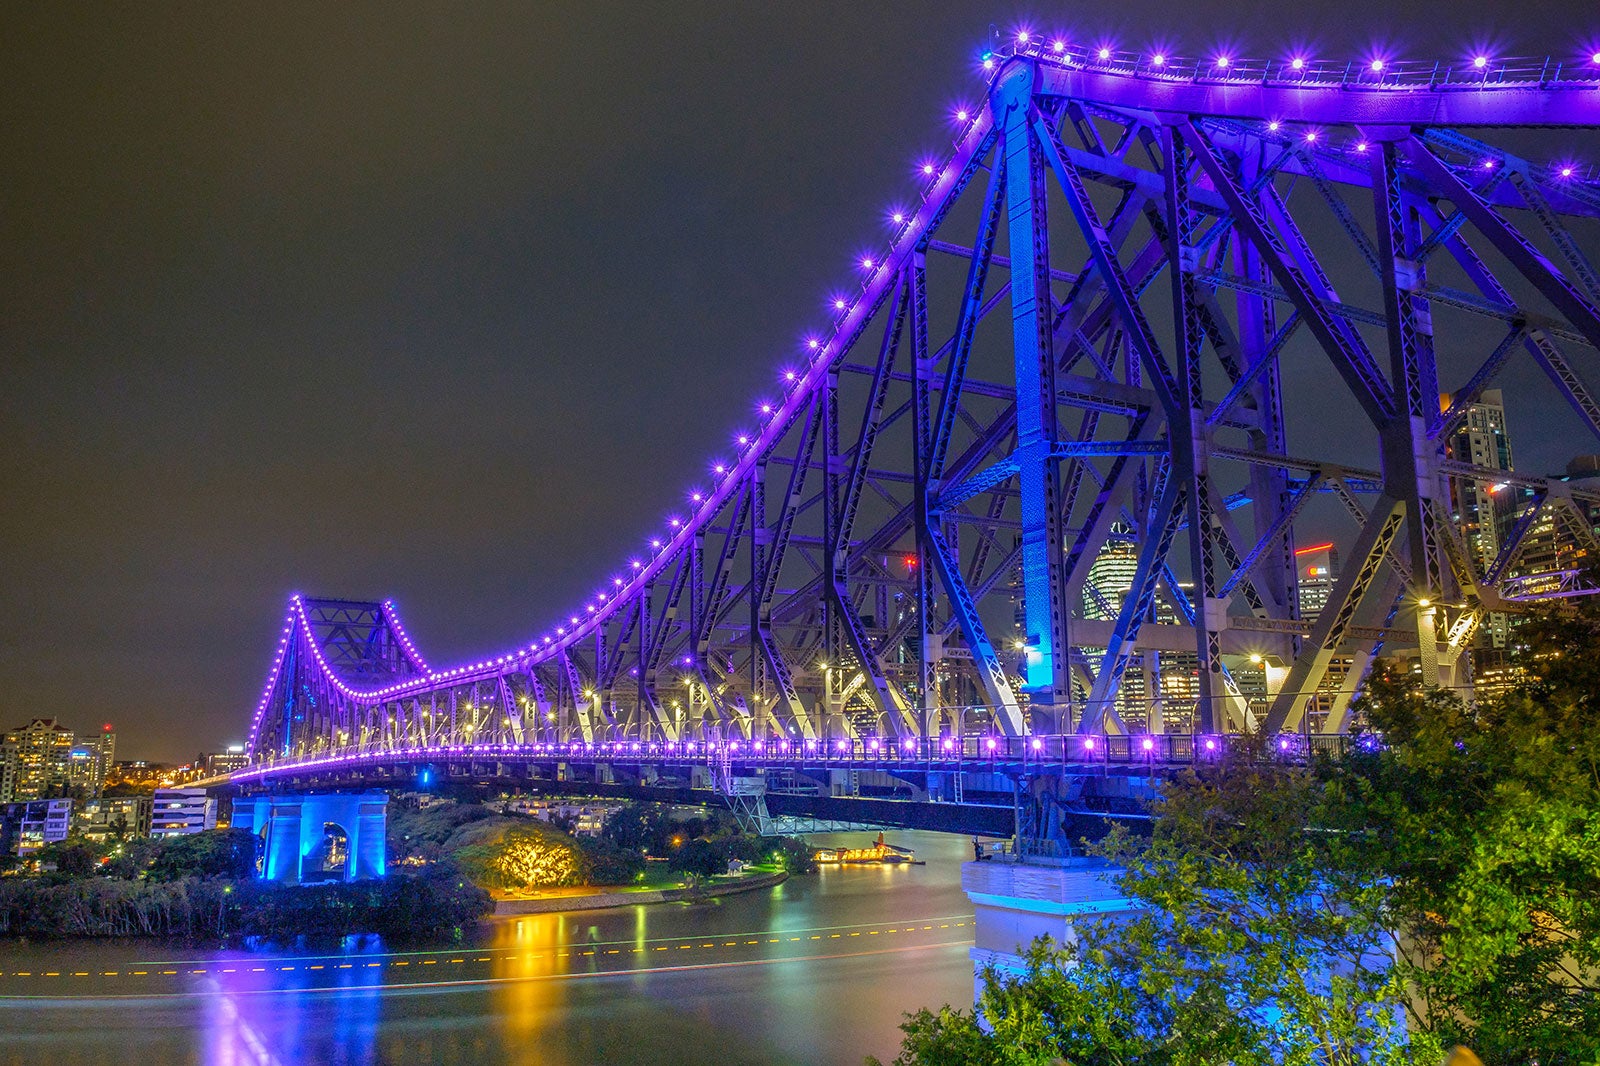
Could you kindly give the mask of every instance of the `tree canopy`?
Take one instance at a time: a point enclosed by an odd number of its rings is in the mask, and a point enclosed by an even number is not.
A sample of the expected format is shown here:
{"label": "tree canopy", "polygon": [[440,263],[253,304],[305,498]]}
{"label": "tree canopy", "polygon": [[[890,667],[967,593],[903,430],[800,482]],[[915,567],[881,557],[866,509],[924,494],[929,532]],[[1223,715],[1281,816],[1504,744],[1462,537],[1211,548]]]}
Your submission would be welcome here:
{"label": "tree canopy", "polygon": [[1591,727],[1600,697],[1600,611],[1540,615],[1517,629],[1522,681],[1506,694],[1468,701],[1454,692],[1420,688],[1399,668],[1381,669],[1369,680],[1358,711],[1380,741],[1306,767],[1274,763],[1263,752],[1181,774],[1163,789],[1148,836],[1115,831],[1091,849],[1117,865],[1119,888],[1141,908],[1121,919],[1092,918],[1075,922],[1076,944],[1034,944],[1022,974],[987,973],[977,1010],[923,1011],[907,1019],[899,1066],[977,1063],[1160,1066],[1183,1064],[1436,1064],[1451,1044],[1470,1045],[1488,1066],[1600,1066],[1600,736]]}

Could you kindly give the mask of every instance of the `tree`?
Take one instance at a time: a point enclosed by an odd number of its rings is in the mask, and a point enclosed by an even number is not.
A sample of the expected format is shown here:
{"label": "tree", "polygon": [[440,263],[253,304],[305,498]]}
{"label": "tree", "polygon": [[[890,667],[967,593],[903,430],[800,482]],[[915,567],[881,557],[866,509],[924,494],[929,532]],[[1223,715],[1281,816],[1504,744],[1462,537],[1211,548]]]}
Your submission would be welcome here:
{"label": "tree", "polygon": [[1592,726],[1600,694],[1600,628],[1592,610],[1538,616],[1517,630],[1526,679],[1505,696],[1469,704],[1451,692],[1415,690],[1404,677],[1381,672],[1370,681],[1362,709],[1386,744],[1336,766],[1331,781],[1342,793],[1343,826],[1356,830],[1353,860],[1389,885],[1385,900],[1398,944],[1397,971],[1413,1026],[1473,1047],[1488,1062],[1591,1063],[1600,1044],[1600,740]]}
{"label": "tree", "polygon": [[1327,788],[1311,771],[1241,757],[1185,773],[1171,783],[1156,806],[1152,833],[1145,839],[1118,828],[1095,847],[1120,889],[1138,908],[1125,917],[1075,919],[1076,943],[1032,945],[1024,975],[987,974],[977,1014],[959,1011],[924,1012],[908,1021],[900,1064],[957,1062],[1111,1064],[1353,1065],[1410,1061],[1390,972],[1380,894],[1362,879],[1342,873],[1344,843],[1335,835],[1307,831],[1320,820]]}
{"label": "tree", "polygon": [[767,855],[785,871],[791,874],[803,874],[815,872],[816,867],[814,857],[815,849],[802,838],[787,836],[761,838],[759,842],[761,852]]}
{"label": "tree", "polygon": [[700,838],[686,840],[680,845],[669,852],[669,860],[672,869],[705,877],[709,877],[726,871],[729,857],[727,850],[716,842]]}
{"label": "tree", "polygon": [[592,838],[578,841],[585,857],[588,883],[596,885],[623,885],[636,881],[645,869],[645,860],[638,851],[624,848],[605,838]]}
{"label": "tree", "polygon": [[1115,831],[1093,850],[1120,866],[1118,885],[1144,908],[1125,920],[1079,920],[1072,946],[1034,945],[1023,975],[987,974],[977,1011],[922,1011],[907,1020],[900,1064],[1069,1062],[1075,1064],[1435,1063],[1443,1046],[1465,1043],[1492,1066],[1596,1066],[1600,1037],[1600,736],[1591,726],[1600,707],[1600,611],[1600,606],[1535,617],[1518,630],[1523,681],[1508,694],[1468,702],[1452,692],[1417,688],[1405,670],[1381,669],[1370,679],[1358,710],[1378,735],[1345,756],[1303,768],[1272,764],[1261,754],[1182,775],[1165,787],[1147,840]]}
{"label": "tree", "polygon": [[188,877],[243,879],[253,878],[255,871],[257,837],[241,828],[205,831],[168,838],[162,842],[147,870],[146,878],[156,881],[170,881]]}
{"label": "tree", "polygon": [[460,836],[453,856],[463,875],[482,887],[519,889],[565,886],[585,883],[585,857],[571,837],[542,823],[529,819],[497,819],[481,820]]}
{"label": "tree", "polygon": [[662,856],[669,848],[673,827],[663,807],[658,804],[633,801],[625,804],[611,813],[605,820],[600,836],[621,848]]}

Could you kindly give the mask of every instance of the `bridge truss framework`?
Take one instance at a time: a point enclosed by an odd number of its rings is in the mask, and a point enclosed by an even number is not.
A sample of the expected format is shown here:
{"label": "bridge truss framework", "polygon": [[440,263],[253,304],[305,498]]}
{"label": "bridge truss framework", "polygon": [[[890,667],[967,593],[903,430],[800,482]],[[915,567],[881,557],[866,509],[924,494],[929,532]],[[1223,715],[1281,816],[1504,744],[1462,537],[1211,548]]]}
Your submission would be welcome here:
{"label": "bridge truss framework", "polygon": [[[1381,648],[1416,648],[1427,681],[1469,686],[1471,637],[1487,612],[1514,609],[1530,597],[1515,567],[1530,530],[1550,520],[1599,555],[1585,510],[1599,500],[1560,481],[1476,468],[1451,454],[1451,438],[1511,360],[1532,360],[1587,431],[1600,437],[1600,409],[1579,372],[1600,350],[1600,278],[1582,249],[1600,211],[1600,181],[1565,164],[1532,162],[1479,139],[1487,128],[1600,126],[1600,66],[1374,67],[1165,60],[1020,39],[986,58],[987,103],[964,119],[949,159],[926,167],[919,205],[899,216],[889,249],[860,263],[860,284],[782,382],[783,392],[680,517],[579,610],[525,647],[474,664],[434,669],[418,654],[391,604],[293,598],[249,743],[258,766],[414,749],[722,740],[820,742],[955,736],[1343,731],[1358,683]],[[1299,600],[1296,526],[1331,501],[1354,527],[1342,572],[1314,620]],[[1494,480],[1522,493],[1508,533],[1486,559],[1460,527],[1459,486]],[[1109,601],[1090,573],[1113,541],[1133,560],[1124,596]],[[1275,685],[1249,690],[1240,676],[1262,660],[1280,664]],[[1162,664],[1185,663],[1192,679],[1174,691]],[[1588,591],[1569,573],[1561,594]]]}

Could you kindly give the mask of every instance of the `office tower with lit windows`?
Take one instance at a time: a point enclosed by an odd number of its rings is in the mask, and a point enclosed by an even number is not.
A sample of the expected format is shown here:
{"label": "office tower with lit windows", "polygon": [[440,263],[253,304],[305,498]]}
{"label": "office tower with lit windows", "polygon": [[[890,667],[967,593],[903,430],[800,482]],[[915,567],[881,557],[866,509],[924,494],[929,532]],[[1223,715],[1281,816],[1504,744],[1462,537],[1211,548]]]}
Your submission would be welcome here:
{"label": "office tower with lit windows", "polygon": [[1332,541],[1296,548],[1295,557],[1301,619],[1314,622],[1327,603],[1333,586],[1340,574],[1340,563],[1338,551]]}
{"label": "office tower with lit windows", "polygon": [[[1451,516],[1477,573],[1484,574],[1495,564],[1515,509],[1515,494],[1505,482],[1494,478],[1493,473],[1513,470],[1512,450],[1507,430],[1503,396],[1499,389],[1485,389],[1477,402],[1468,407],[1456,431],[1446,440],[1446,458],[1480,468],[1487,472],[1482,479],[1450,478],[1449,483]],[[1504,613],[1493,613],[1484,618],[1475,642],[1479,648],[1505,648],[1510,621]]]}
{"label": "office tower with lit windows", "polygon": [[115,762],[116,735],[109,723],[104,725],[99,733],[80,737],[69,751],[68,784],[84,798],[99,797]]}

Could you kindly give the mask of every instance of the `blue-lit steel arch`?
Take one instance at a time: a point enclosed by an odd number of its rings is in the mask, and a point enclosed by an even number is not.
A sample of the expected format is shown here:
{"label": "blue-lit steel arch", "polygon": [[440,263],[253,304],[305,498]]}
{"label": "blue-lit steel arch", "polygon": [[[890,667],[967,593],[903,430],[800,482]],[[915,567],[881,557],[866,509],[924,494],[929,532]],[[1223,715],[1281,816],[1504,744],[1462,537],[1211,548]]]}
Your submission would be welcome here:
{"label": "blue-lit steel arch", "polygon": [[[1600,179],[1567,163],[1528,160],[1477,138],[1476,128],[1600,126],[1600,61],[1440,65],[1154,58],[1021,38],[985,57],[986,105],[963,117],[949,157],[925,167],[917,205],[898,217],[890,245],[861,259],[858,285],[782,376],[782,394],[643,554],[604,576],[596,595],[525,645],[478,662],[435,669],[418,655],[389,605],[294,599],[250,739],[259,775],[387,752],[631,741],[922,738],[959,734],[1216,734],[1247,729],[1340,732],[1365,669],[1381,646],[1417,648],[1429,680],[1470,684],[1469,638],[1486,611],[1512,609],[1537,588],[1515,566],[1522,541],[1539,515],[1567,514],[1572,535],[1594,539],[1583,509],[1599,500],[1559,481],[1495,472],[1528,500],[1492,560],[1474,557],[1452,515],[1453,486],[1488,479],[1447,448],[1466,413],[1511,359],[1532,358],[1586,429],[1600,436],[1600,412],[1579,371],[1600,349],[1600,282],[1586,255],[1600,211]],[[1315,500],[1334,500],[1355,518],[1344,569],[1314,619],[1300,604],[1295,527]],[[1312,358],[1333,372],[1315,407],[1365,460],[1306,453],[1284,397]],[[1110,595],[1090,573],[1123,544],[1127,577]],[[1254,690],[1241,679],[1264,659],[1282,667]],[[1191,671],[1178,688],[1166,671],[1175,661]],[[1567,573],[1561,595],[1587,591]]]}

